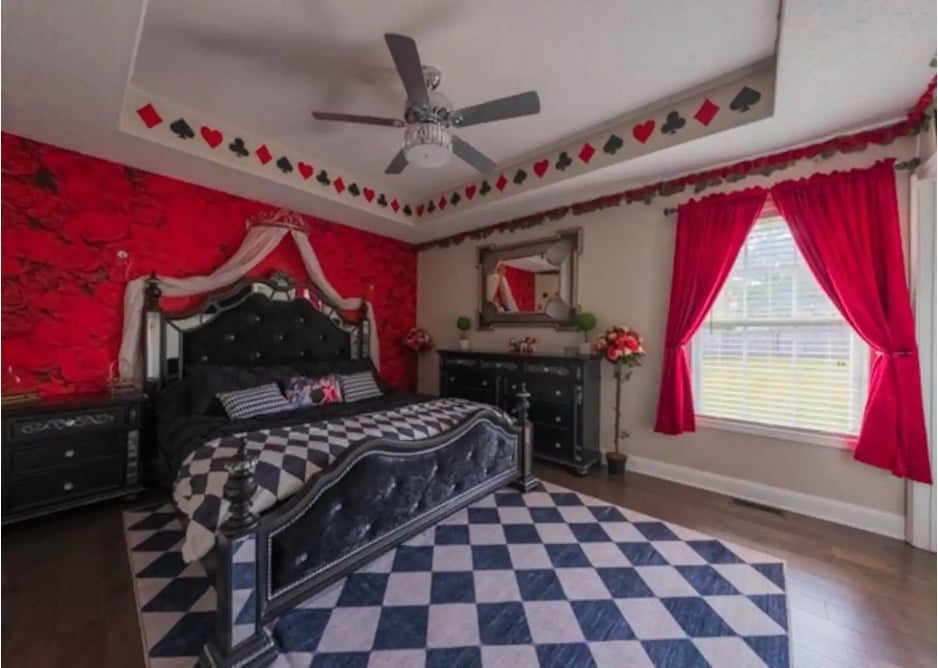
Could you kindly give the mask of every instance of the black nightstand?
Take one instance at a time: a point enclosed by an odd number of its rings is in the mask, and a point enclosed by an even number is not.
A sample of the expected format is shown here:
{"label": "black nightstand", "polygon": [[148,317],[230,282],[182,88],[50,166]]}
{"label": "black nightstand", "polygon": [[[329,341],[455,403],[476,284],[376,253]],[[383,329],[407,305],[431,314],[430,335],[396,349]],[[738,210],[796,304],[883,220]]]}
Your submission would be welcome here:
{"label": "black nightstand", "polygon": [[103,393],[43,398],[38,401],[2,408],[2,524],[116,497],[131,497],[141,491],[140,440],[141,412],[146,396],[141,393],[114,395]]}

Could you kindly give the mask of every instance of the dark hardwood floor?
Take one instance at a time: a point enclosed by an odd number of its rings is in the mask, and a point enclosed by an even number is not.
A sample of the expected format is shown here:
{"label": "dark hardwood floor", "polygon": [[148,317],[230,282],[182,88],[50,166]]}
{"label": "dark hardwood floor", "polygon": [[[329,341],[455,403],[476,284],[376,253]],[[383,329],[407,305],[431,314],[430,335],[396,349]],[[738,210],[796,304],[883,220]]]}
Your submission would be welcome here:
{"label": "dark hardwood floor", "polygon": [[[809,668],[910,668],[936,665],[936,555],[908,547],[902,542],[800,516],[781,516],[732,504],[726,497],[630,473],[627,481],[608,479],[602,472],[580,479],[555,468],[537,467],[537,474],[547,480],[786,560],[793,643],[793,666]],[[3,528],[2,555],[2,663],[9,668],[107,667],[136,668],[145,666],[120,518],[121,511],[136,504],[108,504]]]}

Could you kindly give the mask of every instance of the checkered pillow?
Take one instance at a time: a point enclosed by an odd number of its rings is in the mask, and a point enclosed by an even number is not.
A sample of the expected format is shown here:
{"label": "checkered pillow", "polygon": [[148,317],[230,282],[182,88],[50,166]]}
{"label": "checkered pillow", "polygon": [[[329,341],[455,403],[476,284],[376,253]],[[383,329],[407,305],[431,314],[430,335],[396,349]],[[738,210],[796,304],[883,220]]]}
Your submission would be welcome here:
{"label": "checkered pillow", "polygon": [[256,387],[242,390],[220,393],[216,394],[229,418],[233,420],[250,418],[255,416],[293,410],[294,406],[289,403],[280,391],[276,383],[270,383]]}
{"label": "checkered pillow", "polygon": [[343,397],[346,402],[354,402],[379,397],[383,394],[375,381],[374,376],[371,371],[367,371],[353,374],[340,376]]}

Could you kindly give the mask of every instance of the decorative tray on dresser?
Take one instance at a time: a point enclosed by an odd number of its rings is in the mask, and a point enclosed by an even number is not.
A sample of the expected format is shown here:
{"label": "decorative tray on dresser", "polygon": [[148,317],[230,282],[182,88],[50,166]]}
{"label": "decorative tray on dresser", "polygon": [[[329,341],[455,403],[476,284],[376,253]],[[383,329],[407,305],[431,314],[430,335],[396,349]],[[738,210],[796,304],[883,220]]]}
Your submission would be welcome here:
{"label": "decorative tray on dresser", "polygon": [[555,354],[525,354],[488,351],[440,350],[440,395],[461,397],[493,405],[507,411],[513,410],[515,396],[523,381],[531,395],[529,416],[533,427],[534,458],[565,465],[584,476],[600,459],[599,444],[600,358],[586,356]]}
{"label": "decorative tray on dresser", "polygon": [[146,397],[141,393],[120,394],[100,393],[50,397],[2,408],[2,520],[3,524],[107,499],[133,495],[142,491],[140,461],[140,431],[141,409]]}

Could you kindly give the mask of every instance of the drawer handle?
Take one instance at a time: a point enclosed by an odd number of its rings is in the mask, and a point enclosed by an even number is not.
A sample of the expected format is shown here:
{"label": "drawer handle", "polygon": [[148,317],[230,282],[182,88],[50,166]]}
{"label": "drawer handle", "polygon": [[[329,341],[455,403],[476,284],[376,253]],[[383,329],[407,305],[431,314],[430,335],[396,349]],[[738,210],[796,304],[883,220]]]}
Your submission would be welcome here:
{"label": "drawer handle", "polygon": [[64,452],[65,459],[66,458],[70,458],[74,457],[75,453],[74,449],[70,449]]}
{"label": "drawer handle", "polygon": [[560,416],[556,416],[555,419],[555,423],[560,423],[562,420]]}
{"label": "drawer handle", "polygon": [[482,381],[481,385],[484,387],[486,387],[488,386],[488,382],[486,381]]}
{"label": "drawer handle", "polygon": [[63,490],[67,492],[72,490],[74,487],[73,483],[69,482],[66,482],[63,486]]}
{"label": "drawer handle", "polygon": [[450,376],[449,379],[450,382],[454,382],[455,378],[454,376]]}
{"label": "drawer handle", "polygon": [[554,446],[556,450],[557,449],[560,449],[562,446],[563,445],[559,442],[555,442]]}
{"label": "drawer handle", "polygon": [[557,396],[561,396],[561,390],[555,390],[555,395]]}

